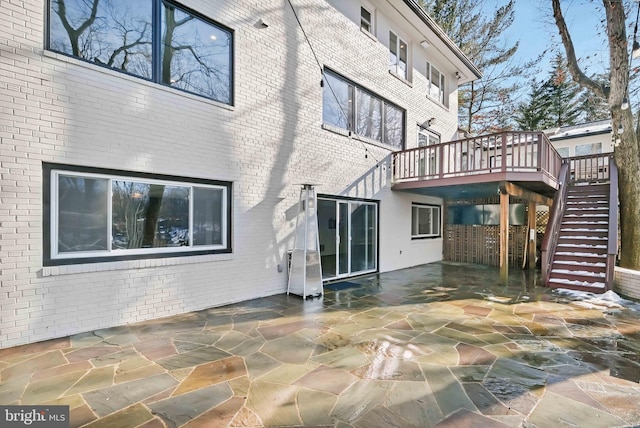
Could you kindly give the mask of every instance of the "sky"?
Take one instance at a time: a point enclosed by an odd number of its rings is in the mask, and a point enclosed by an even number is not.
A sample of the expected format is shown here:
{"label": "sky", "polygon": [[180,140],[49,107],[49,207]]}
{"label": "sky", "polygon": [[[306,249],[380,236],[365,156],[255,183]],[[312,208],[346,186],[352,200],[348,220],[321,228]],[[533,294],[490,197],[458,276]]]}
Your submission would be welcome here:
{"label": "sky", "polygon": [[[608,60],[608,52],[605,48],[606,40],[600,21],[604,18],[602,7],[597,7],[602,3],[592,0],[563,0],[562,4],[564,16],[575,46],[578,57],[582,59],[581,64],[586,74],[594,72],[604,72]],[[550,0],[516,0],[515,19],[509,31],[511,36],[520,41],[520,47],[517,55],[524,61],[535,58],[539,54],[550,48],[564,53],[553,18]],[[543,71],[549,72],[548,62],[554,55],[549,51],[544,62]],[[507,2],[496,1],[497,6]]]}

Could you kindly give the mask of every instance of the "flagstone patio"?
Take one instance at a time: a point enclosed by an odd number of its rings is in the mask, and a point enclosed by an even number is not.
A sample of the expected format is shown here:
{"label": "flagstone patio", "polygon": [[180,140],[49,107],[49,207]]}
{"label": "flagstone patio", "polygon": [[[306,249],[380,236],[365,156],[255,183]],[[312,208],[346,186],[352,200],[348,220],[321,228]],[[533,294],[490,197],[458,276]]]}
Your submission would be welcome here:
{"label": "flagstone patio", "polygon": [[514,271],[507,286],[497,284],[498,271],[490,267],[441,262],[353,280],[362,287],[327,292],[323,298],[304,301],[296,296],[280,295],[148,322],[91,332],[35,344],[0,350],[0,404],[60,404],[70,406],[71,427],[243,427],[268,426],[405,427],[640,427],[640,314],[625,308],[593,309],[536,284],[538,277]]}

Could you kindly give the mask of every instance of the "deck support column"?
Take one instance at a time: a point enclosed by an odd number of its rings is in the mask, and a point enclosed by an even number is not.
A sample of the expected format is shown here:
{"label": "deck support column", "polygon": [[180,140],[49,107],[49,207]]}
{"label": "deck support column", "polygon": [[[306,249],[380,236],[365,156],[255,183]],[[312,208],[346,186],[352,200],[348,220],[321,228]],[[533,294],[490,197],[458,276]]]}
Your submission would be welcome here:
{"label": "deck support column", "polygon": [[536,202],[531,200],[530,200],[528,204],[528,237],[527,235],[528,243],[528,267],[530,271],[536,269],[537,240],[536,209]]}
{"label": "deck support column", "polygon": [[508,269],[509,247],[509,195],[504,187],[500,185],[500,281],[506,284],[508,279]]}

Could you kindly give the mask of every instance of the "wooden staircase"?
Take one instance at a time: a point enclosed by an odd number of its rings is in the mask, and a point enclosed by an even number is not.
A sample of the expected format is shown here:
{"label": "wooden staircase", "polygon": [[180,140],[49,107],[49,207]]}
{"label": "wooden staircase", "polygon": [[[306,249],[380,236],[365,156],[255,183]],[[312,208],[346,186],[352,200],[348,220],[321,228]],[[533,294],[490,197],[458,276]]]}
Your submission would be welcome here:
{"label": "wooden staircase", "polygon": [[[562,288],[601,293],[613,288],[613,274],[617,249],[617,171],[611,159],[607,159],[606,168],[603,160],[595,164],[600,166],[599,173],[595,177],[591,174],[587,175],[582,172],[579,164],[572,164],[573,158],[569,158],[565,170],[566,176],[561,185],[561,189],[554,200],[554,208],[547,229],[547,235],[543,243],[543,274],[547,286],[554,288]],[[581,168],[592,171],[594,166],[590,168]]]}
{"label": "wooden staircase", "polygon": [[610,183],[604,184],[583,185],[571,184],[567,192],[566,208],[562,219],[552,267],[547,284],[551,287],[558,288],[571,288],[585,291],[602,292],[606,291],[606,268],[609,218],[609,193]]}

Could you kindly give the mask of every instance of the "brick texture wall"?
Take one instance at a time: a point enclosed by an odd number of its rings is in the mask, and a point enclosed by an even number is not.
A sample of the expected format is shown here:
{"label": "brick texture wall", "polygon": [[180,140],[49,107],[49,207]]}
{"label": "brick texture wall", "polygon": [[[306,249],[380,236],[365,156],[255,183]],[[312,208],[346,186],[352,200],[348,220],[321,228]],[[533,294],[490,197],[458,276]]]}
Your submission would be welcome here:
{"label": "brick texture wall", "polygon": [[636,300],[640,300],[640,271],[638,271],[617,267],[616,266],[614,274],[614,291],[626,297],[632,298]]}
{"label": "brick texture wall", "polygon": [[[426,197],[397,195],[390,191],[389,149],[322,129],[322,73],[286,1],[184,0],[180,3],[234,30],[235,50],[235,105],[230,107],[45,50],[45,0],[0,0],[0,348],[286,292],[286,272],[277,271],[292,243],[293,220],[300,182],[317,183],[319,193],[380,199],[380,267],[385,271],[441,258],[441,241],[410,243],[410,202],[434,201]],[[43,267],[43,162],[49,162],[228,181],[233,181],[233,254]],[[446,141],[456,134],[456,92],[451,92],[449,110],[426,99],[425,77],[414,72],[411,86],[388,73],[388,49],[360,31],[358,26],[323,0],[294,0],[294,4],[320,62],[407,110],[407,142],[415,146],[416,124],[437,116],[437,129]],[[253,25],[261,18],[270,24],[263,30]]]}

